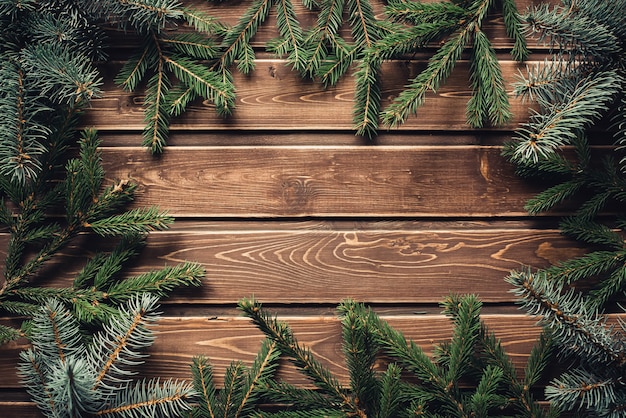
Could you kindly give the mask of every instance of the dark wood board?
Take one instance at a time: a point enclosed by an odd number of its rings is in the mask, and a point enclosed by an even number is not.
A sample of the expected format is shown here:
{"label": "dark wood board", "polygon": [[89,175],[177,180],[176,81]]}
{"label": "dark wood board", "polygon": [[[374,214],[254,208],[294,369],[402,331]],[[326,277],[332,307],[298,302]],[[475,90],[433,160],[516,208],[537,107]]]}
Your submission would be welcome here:
{"label": "dark wood board", "polygon": [[103,153],[104,165],[108,178],[134,179],[141,187],[135,204],[143,206],[157,205],[178,217],[221,217],[225,218],[304,217],[429,217],[525,216],[524,203],[542,188],[516,177],[510,164],[501,157],[501,148],[476,146],[386,147],[285,146],[281,147],[172,147],[158,160],[140,148],[104,148]]}

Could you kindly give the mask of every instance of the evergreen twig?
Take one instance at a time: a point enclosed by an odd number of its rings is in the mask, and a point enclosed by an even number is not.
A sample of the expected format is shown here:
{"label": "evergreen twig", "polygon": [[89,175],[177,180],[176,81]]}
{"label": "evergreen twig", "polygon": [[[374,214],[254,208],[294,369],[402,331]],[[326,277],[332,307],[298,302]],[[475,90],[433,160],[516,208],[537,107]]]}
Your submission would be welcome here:
{"label": "evergreen twig", "polygon": [[[626,389],[622,383],[626,354],[623,324],[609,325],[607,314],[613,310],[612,305],[626,291],[626,276],[624,244],[626,171],[623,143],[626,114],[622,105],[626,82],[626,20],[623,13],[615,13],[626,7],[625,1],[607,2],[594,0],[562,1],[554,7],[543,5],[531,8],[523,19],[527,25],[527,32],[549,46],[555,57],[532,68],[516,87],[516,93],[537,102],[540,108],[506,146],[504,153],[516,166],[522,176],[550,181],[548,188],[529,201],[526,207],[533,215],[564,207],[572,214],[560,220],[562,233],[588,246],[587,253],[537,271],[513,271],[507,279],[513,285],[523,307],[532,315],[539,315],[550,330],[568,368],[546,386],[546,396],[558,409],[578,411],[585,416],[621,417],[626,407]],[[599,138],[612,136],[616,145],[606,152],[599,152],[594,146]]]}

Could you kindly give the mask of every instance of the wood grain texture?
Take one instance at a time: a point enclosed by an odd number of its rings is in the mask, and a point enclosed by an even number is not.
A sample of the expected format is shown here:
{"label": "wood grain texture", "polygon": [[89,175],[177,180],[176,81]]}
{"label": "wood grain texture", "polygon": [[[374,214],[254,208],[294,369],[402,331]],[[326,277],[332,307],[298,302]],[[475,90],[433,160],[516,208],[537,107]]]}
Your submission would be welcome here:
{"label": "wood grain texture", "polygon": [[[476,294],[486,303],[515,303],[505,278],[511,270],[528,267],[540,268],[582,254],[584,250],[574,242],[564,238],[555,230],[500,230],[496,229],[447,231],[443,230],[301,230],[218,230],[155,232],[150,235],[147,246],[125,274],[132,275],[191,260],[202,264],[207,272],[203,287],[177,291],[173,297],[167,299],[166,304],[232,305],[242,297],[254,295],[264,302],[274,304],[336,304],[348,297],[364,302],[396,305],[407,304],[436,304],[449,293]],[[48,264],[40,277],[55,277],[54,286],[70,286],[78,271],[95,251],[106,246],[101,241],[85,236],[74,243]]]}
{"label": "wood grain texture", "polygon": [[288,147],[222,147],[200,148],[191,147],[169,148],[163,157],[156,160],[142,149],[117,147],[103,150],[104,165],[108,178],[131,178],[142,186],[135,204],[143,206],[157,205],[178,217],[322,217],[434,217],[525,216],[524,203],[541,189],[518,178],[511,167],[500,155],[500,147],[401,147]]}
{"label": "wood grain texture", "polygon": [[[333,316],[336,304],[348,297],[371,304],[391,324],[431,353],[434,344],[449,339],[452,327],[437,305],[448,293],[475,293],[486,303],[483,318],[500,339],[520,372],[540,331],[533,319],[519,313],[504,278],[510,270],[527,266],[538,268],[584,253],[583,247],[559,235],[554,217],[528,217],[523,204],[545,186],[520,179],[500,154],[501,146],[528,117],[529,105],[511,96],[513,119],[506,127],[471,130],[465,122],[465,105],[471,95],[466,54],[437,94],[429,93],[425,105],[399,129],[383,129],[373,143],[353,135],[352,124],[354,78],[348,75],[336,86],[325,90],[318,82],[301,79],[284,61],[264,51],[266,41],[277,35],[274,11],[252,41],[257,53],[256,68],[249,76],[233,71],[237,94],[235,113],[226,120],[217,116],[211,103],[196,101],[185,115],[174,119],[166,153],[157,159],[139,147],[144,121],[142,92],[127,93],[112,82],[124,59],[138,40],[121,33],[114,35],[114,62],[104,67],[104,95],[94,100],[81,124],[100,129],[107,182],[128,177],[140,184],[135,207],[157,205],[178,219],[172,230],[150,234],[147,247],[126,273],[132,275],[184,261],[198,261],[208,270],[202,288],[180,290],[162,303],[166,315],[160,323],[156,342],[138,376],[189,379],[192,356],[207,354],[215,367],[217,383],[221,384],[225,368],[233,359],[251,363],[263,335],[246,319],[235,316],[238,299],[251,296],[278,310],[291,325],[296,335],[343,382],[349,381],[341,349],[340,322]],[[19,386],[15,365],[24,340],[0,346],[0,417],[36,417],[40,415]],[[89,257],[113,244],[84,235],[48,264],[41,277],[55,277],[53,286],[68,286]],[[384,63],[382,103],[386,106],[426,64],[436,44],[408,58]],[[527,66],[512,61],[509,52],[512,44],[503,27],[502,17],[496,13],[484,27],[497,51],[510,93],[517,74]],[[197,6],[228,24],[234,24],[249,5],[250,1],[208,2],[204,0],[185,0],[184,4]],[[310,384],[286,364],[279,376],[300,386]],[[295,6],[303,27],[313,26],[317,13]],[[531,42],[533,63],[541,61],[548,50]],[[520,11],[541,0],[516,0]],[[383,0],[373,0],[377,15],[383,17]],[[0,254],[4,255],[8,236],[0,233]],[[568,213],[566,206],[553,214]]]}
{"label": "wood grain texture", "polygon": [[[202,355],[209,357],[215,369],[216,383],[221,384],[225,368],[234,360],[240,360],[247,364],[251,363],[259,348],[263,336],[247,319],[242,317],[188,318],[163,318],[156,329],[158,337],[149,352],[151,356],[141,368],[142,376],[183,379],[191,379],[190,366],[193,356]],[[309,347],[318,360],[323,363],[344,383],[349,380],[341,348],[341,330],[340,321],[334,317],[279,317],[289,323],[299,343]],[[534,325],[535,320],[523,315],[485,315],[483,320],[501,341],[517,368],[521,371],[532,347],[541,329]],[[449,319],[439,315],[382,317],[392,326],[419,345],[430,355],[434,345],[449,339],[452,331]],[[24,348],[26,344],[22,341],[0,347],[0,388],[18,388],[18,380],[14,368],[19,350]],[[280,372],[280,377],[291,383],[307,386],[307,381],[294,368],[285,366]]]}
{"label": "wood grain texture", "polygon": [[[304,80],[283,61],[276,59],[257,59],[255,71],[248,75],[234,72],[234,83],[237,90],[236,107],[232,115],[226,118],[217,115],[212,104],[208,102],[197,102],[189,107],[186,113],[172,120],[171,130],[246,130],[251,129],[259,131],[276,130],[352,130],[354,79],[349,75],[334,87],[326,89],[318,82]],[[428,93],[424,106],[419,109],[416,116],[409,117],[404,124],[391,131],[425,131],[438,130],[463,131],[471,129],[466,123],[466,103],[471,95],[468,71],[469,61],[459,61],[447,82],[436,93]],[[111,66],[104,69],[105,77],[104,93],[101,98],[93,99],[82,123],[103,130],[139,130],[144,128],[143,97],[141,92],[129,93],[122,90],[111,82],[120,67]],[[426,58],[422,61],[407,60],[387,62],[383,65],[381,98],[383,106],[387,106],[411,79],[417,76],[426,64]],[[504,129],[511,129],[528,118],[528,104],[517,98],[510,97],[514,118]],[[505,55],[501,64],[506,84],[512,92],[512,85],[520,70],[525,70],[527,64],[508,61]]]}

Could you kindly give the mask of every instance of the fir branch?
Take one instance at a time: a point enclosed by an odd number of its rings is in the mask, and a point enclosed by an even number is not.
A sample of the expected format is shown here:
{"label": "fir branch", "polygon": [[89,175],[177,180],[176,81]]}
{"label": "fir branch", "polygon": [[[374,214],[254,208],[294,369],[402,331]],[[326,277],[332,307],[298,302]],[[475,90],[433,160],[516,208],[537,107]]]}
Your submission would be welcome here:
{"label": "fir branch", "polygon": [[333,36],[334,42],[334,54],[328,55],[328,59],[321,62],[315,66],[318,68],[315,74],[322,82],[326,88],[336,85],[344,74],[345,75],[351,67],[360,51],[354,47],[349,45],[341,38]]}
{"label": "fir branch", "polygon": [[609,57],[621,52],[620,44],[616,36],[600,20],[592,19],[587,13],[576,13],[575,8],[558,6],[552,8],[548,3],[533,7],[526,15],[525,19],[528,24],[529,35],[539,35],[539,41],[564,51],[574,56],[580,54],[598,57]]}
{"label": "fir branch", "polygon": [[219,73],[210,70],[205,67],[183,57],[173,56],[165,56],[164,60],[168,67],[182,83],[192,90],[199,96],[204,97],[213,101],[219,114],[224,115],[230,114],[234,108],[234,90],[231,84],[223,82]]}
{"label": "fir branch", "polygon": [[148,33],[152,31],[160,31],[166,27],[170,22],[180,19],[183,15],[181,4],[178,0],[102,0],[94,4],[88,0],[81,0],[81,5],[89,12],[94,15],[116,23],[123,29],[127,29],[129,24],[140,33]]}
{"label": "fir branch", "polygon": [[353,126],[357,134],[371,139],[377,135],[379,124],[379,118],[381,98],[380,83],[381,74],[380,76],[381,63],[377,61],[364,58],[361,62],[355,75],[357,80],[355,90],[355,103],[353,115]]}
{"label": "fir branch", "polygon": [[[315,75],[317,71],[322,65],[329,52],[326,41],[337,42],[339,30],[343,22],[343,12],[346,0],[327,0],[322,3],[322,9],[318,12],[316,25],[310,30],[304,42],[309,55],[306,67],[302,69],[302,74],[311,77]],[[334,80],[340,77],[333,77]]]}
{"label": "fir branch", "polygon": [[424,352],[422,348],[417,345],[412,341],[407,341],[403,335],[383,321],[378,320],[375,325],[377,336],[379,343],[386,353],[397,360],[403,367],[412,373],[423,382],[442,389],[446,386],[436,366]]}
{"label": "fir branch", "polygon": [[17,301],[5,300],[0,303],[0,310],[9,313],[20,316],[32,316],[39,308],[39,304],[35,304],[22,301]]}
{"label": "fir branch", "polygon": [[146,245],[146,241],[145,236],[141,234],[129,234],[122,237],[120,241],[113,250],[109,253],[102,252],[97,254],[91,259],[88,262],[78,274],[74,280],[73,286],[76,288],[84,288],[91,284],[98,289],[103,289],[110,285],[112,281],[122,269],[124,264],[131,259],[139,254],[139,250]]}
{"label": "fir branch", "polygon": [[4,344],[11,341],[15,340],[23,336],[22,330],[16,328],[0,324],[0,345]]}
{"label": "fir branch", "polygon": [[21,186],[35,178],[42,169],[40,159],[47,149],[43,144],[50,133],[50,129],[40,120],[40,115],[50,112],[50,108],[44,104],[40,98],[36,97],[27,80],[24,70],[8,59],[0,68],[0,72],[5,88],[0,93],[0,112],[7,117],[0,122],[0,174],[9,177],[11,181]]}
{"label": "fir branch", "polygon": [[140,52],[129,57],[124,63],[122,67],[114,79],[115,83],[128,91],[134,91],[140,84],[149,68],[155,64],[154,56],[158,56],[158,51],[152,41],[153,37],[145,37],[143,47]]}
{"label": "fir branch", "polygon": [[[529,386],[515,377],[515,367],[504,352],[500,344],[478,319],[480,304],[475,296],[450,296],[444,303],[444,313],[451,315],[455,325],[452,340],[439,346],[437,350],[438,354],[433,362],[413,341],[406,341],[403,335],[362,304],[349,300],[344,300],[338,308],[342,324],[342,338],[345,357],[350,376],[350,387],[337,392],[336,388],[318,384],[316,389],[305,389],[274,379],[266,381],[263,399],[286,406],[277,412],[255,412],[254,417],[295,417],[326,416],[390,417],[415,415],[424,416],[487,416],[512,404],[521,414],[515,416],[538,417],[555,417],[554,410],[548,409],[545,414],[539,404],[533,400]],[[288,326],[265,313],[260,304],[252,300],[245,299],[240,302],[240,307],[266,335],[278,345],[283,353],[294,362],[302,358],[300,369],[305,376],[318,376],[314,371],[320,367],[313,358],[289,354],[294,351],[309,352],[304,348],[289,348],[298,345]],[[226,373],[224,396],[217,404],[223,404],[228,400],[238,405],[237,388],[242,387],[242,365],[237,363]],[[533,383],[547,365],[549,349],[544,343],[534,355],[532,362]],[[461,388],[458,382],[479,377],[475,389]],[[388,364],[386,371],[374,366],[381,358]]]}
{"label": "fir branch", "polygon": [[66,49],[54,44],[49,45],[43,44],[24,49],[22,52],[24,67],[36,87],[40,90],[42,95],[57,103],[73,106],[83,106],[93,98],[100,96],[102,81],[97,71],[84,56],[72,53]]}
{"label": "fir branch", "polygon": [[302,388],[282,381],[272,379],[267,381],[263,396],[271,402],[278,404],[289,405],[293,413],[304,414],[309,413],[313,415],[318,411],[325,410],[327,414],[337,413],[336,410],[340,409],[340,404],[327,397],[321,391]]}
{"label": "fir branch", "polygon": [[293,7],[291,0],[276,0],[277,25],[279,33],[284,41],[278,43],[274,43],[274,47],[270,48],[270,50],[280,56],[287,55],[287,60],[292,66],[296,70],[303,73],[307,64],[307,55],[303,49],[304,36]]}
{"label": "fir branch", "polygon": [[626,254],[617,254],[611,251],[595,251],[580,257],[572,258],[561,262],[544,270],[546,275],[549,279],[563,284],[568,285],[593,277],[601,277],[612,271],[621,264]]}
{"label": "fir branch", "polygon": [[190,384],[169,381],[162,383],[157,379],[146,380],[131,384],[127,377],[132,373],[123,366],[133,366],[143,356],[138,350],[149,346],[152,341],[152,335],[145,325],[155,320],[156,296],[143,295],[130,300],[126,306],[119,309],[112,320],[88,342],[82,340],[83,331],[67,309],[57,301],[51,300],[34,318],[33,347],[20,354],[19,372],[28,392],[42,411],[50,416],[114,416],[181,416],[192,408],[190,403],[196,395]]}
{"label": "fir branch", "polygon": [[85,226],[101,236],[115,236],[129,234],[141,234],[153,231],[164,230],[173,222],[173,218],[169,216],[155,207],[141,208],[132,209],[124,213],[103,218],[86,221]]}
{"label": "fir branch", "polygon": [[474,93],[467,105],[467,121],[473,127],[477,128],[484,126],[484,121],[489,120],[492,126],[501,126],[508,122],[512,116],[502,73],[496,54],[487,36],[477,25],[474,32],[474,40],[471,63],[471,76]]}
{"label": "fir branch", "polygon": [[54,400],[55,412],[52,416],[72,416],[84,412],[91,413],[97,410],[99,402],[93,398],[90,389],[93,383],[93,377],[91,368],[89,363],[79,356],[73,356],[61,361],[54,361],[50,364],[48,373],[46,377],[46,386],[49,388],[50,396]]}
{"label": "fir branch", "polygon": [[376,20],[375,15],[369,0],[347,0],[348,9],[348,13],[352,36],[356,44],[356,48],[363,50],[373,47],[372,46],[380,37]]}
{"label": "fir branch", "polygon": [[626,288],[626,268],[623,262],[620,267],[614,270],[597,286],[589,294],[589,305],[596,307],[604,306],[609,301],[616,295],[623,293]]}
{"label": "fir branch", "polygon": [[51,298],[50,300],[41,307],[41,315],[38,315],[33,318],[33,327],[32,332],[37,335],[37,340],[32,342],[34,349],[40,352],[46,359],[57,360],[63,362],[70,356],[80,355],[84,352],[84,348],[82,344],[82,336],[78,328],[78,322],[60,302]]}
{"label": "fir branch", "polygon": [[182,54],[191,58],[203,60],[211,60],[217,55],[217,51],[213,43],[204,36],[198,33],[187,33],[168,38],[163,38],[162,41],[163,45],[170,48],[175,52]]}
{"label": "fir branch", "polygon": [[346,405],[351,405],[352,401],[346,395],[342,386],[323,365],[316,360],[310,350],[304,347],[299,344],[288,326],[269,316],[263,312],[259,303],[252,299],[242,299],[239,303],[239,307],[253,322],[264,334],[278,343],[278,348],[284,355],[288,356],[295,366],[311,379],[316,386],[332,395],[332,397]]}
{"label": "fir branch", "polygon": [[419,107],[424,104],[426,92],[430,90],[436,92],[442,83],[447,79],[469,40],[474,28],[474,24],[470,24],[461,30],[457,36],[447,41],[428,62],[427,68],[418,75],[410,84],[406,90],[402,91],[384,111],[382,117],[383,123],[392,127],[402,124],[409,115],[415,113]]}
{"label": "fir branch", "polygon": [[183,16],[186,22],[193,27],[196,31],[204,33],[208,35],[221,32],[225,30],[224,25],[215,18],[199,10],[183,7],[182,10]]}
{"label": "fir branch", "polygon": [[507,35],[514,40],[514,46],[510,53],[515,61],[525,61],[530,54],[526,41],[526,37],[522,29],[521,17],[518,11],[514,0],[502,0],[502,12]]}
{"label": "fir branch", "polygon": [[558,409],[550,407],[546,408],[542,407],[533,397],[531,389],[537,383],[552,360],[554,345],[552,338],[547,332],[542,333],[532,348],[527,362],[524,368],[523,380],[518,378],[515,366],[494,333],[489,331],[485,324],[481,322],[480,338],[478,343],[480,347],[481,356],[487,364],[492,365],[502,370],[504,390],[508,398],[507,404],[515,409],[521,416],[530,418],[551,417],[558,414]]}
{"label": "fir branch", "polygon": [[244,376],[243,384],[241,388],[242,397],[235,413],[235,417],[244,416],[249,414],[260,397],[260,392],[263,388],[265,381],[273,376],[278,366],[278,359],[280,355],[280,351],[278,350],[276,341],[264,340],[251,368]]}
{"label": "fir branch", "polygon": [[146,125],[144,129],[142,145],[150,149],[153,154],[161,154],[166,143],[166,140],[169,129],[170,114],[165,103],[165,99],[171,84],[170,80],[164,72],[164,65],[163,60],[159,59],[155,70],[155,74],[149,79],[145,99],[145,117]]}
{"label": "fir branch", "polygon": [[201,279],[204,275],[204,270],[200,264],[187,262],[170,267],[167,267],[140,275],[135,277],[127,278],[111,285],[106,292],[108,297],[112,300],[119,302],[126,301],[134,295],[141,293],[149,292],[155,295],[164,296],[169,292],[174,289],[181,286],[201,286]]}
{"label": "fir branch", "polygon": [[377,354],[380,348],[371,327],[372,321],[370,320],[371,312],[366,311],[363,306],[347,300],[340,305],[339,310],[342,320],[343,351],[350,374],[350,386],[361,407],[366,410],[373,410],[377,407],[376,403],[381,395],[379,385],[375,375],[374,367]]}
{"label": "fir branch", "polygon": [[20,377],[20,382],[25,388],[41,412],[47,416],[54,416],[55,412],[55,401],[52,396],[50,390],[47,386],[47,377],[48,371],[46,365],[43,360],[41,355],[32,348],[20,352],[20,361],[17,367],[18,373]]}
{"label": "fir branch", "polygon": [[619,259],[619,254],[624,245],[624,241],[620,234],[608,226],[586,217],[569,216],[561,220],[560,227],[564,234],[586,243],[594,245],[598,245],[618,251],[616,255]]}
{"label": "fir branch", "polygon": [[221,46],[222,53],[219,59],[219,68],[226,69],[230,67],[245,49],[257,31],[259,26],[267,19],[272,4],[272,0],[255,0],[249,8],[244,13],[236,25],[228,31],[223,40]]}
{"label": "fir branch", "polygon": [[577,194],[584,185],[580,180],[576,179],[564,182],[563,182],[553,186],[541,192],[526,202],[524,209],[532,215],[535,215],[549,210]]}
{"label": "fir branch", "polygon": [[380,399],[378,409],[378,416],[383,417],[393,417],[397,416],[401,413],[404,396],[404,390],[405,386],[401,382],[401,368],[393,363],[390,363],[380,380]]}
{"label": "fir branch", "polygon": [[103,321],[113,313],[111,306],[104,303],[107,299],[106,293],[93,288],[80,289],[68,288],[47,288],[23,287],[10,291],[7,295],[13,297],[29,302],[43,304],[52,297],[72,307],[72,313],[80,322],[93,322],[94,320]]}
{"label": "fir branch", "polygon": [[505,402],[502,396],[501,396],[496,393],[500,385],[503,378],[503,372],[500,368],[492,366],[487,366],[482,375],[475,392],[470,399],[470,406],[472,411],[475,416],[488,416],[490,410],[497,406],[503,406]]}
{"label": "fir branch", "polygon": [[574,80],[573,76],[568,70],[568,66],[553,58],[551,61],[545,60],[532,66],[527,65],[525,74],[521,74],[513,85],[513,94],[521,98],[525,101],[532,101],[536,102],[541,106],[550,107],[550,104],[557,101],[562,95],[557,96],[558,92],[556,86],[561,83],[571,84]]}
{"label": "fir branch", "polygon": [[[460,5],[453,2],[436,2],[431,4],[415,2],[410,2],[402,0],[393,0],[388,2],[385,11],[388,17],[395,22],[400,22],[411,23],[415,25],[421,25],[431,23],[457,22],[467,16],[467,10]],[[421,26],[415,26],[416,29]]]}
{"label": "fir branch", "polygon": [[478,339],[480,328],[480,319],[479,315],[482,304],[476,297],[469,296],[458,299],[452,296],[443,300],[443,304],[444,309],[443,314],[450,314],[451,304],[456,304],[453,318],[455,326],[453,332],[452,339],[449,344],[450,351],[445,361],[447,367],[445,379],[448,383],[452,384],[458,381],[466,373]]}
{"label": "fir branch", "polygon": [[199,405],[193,412],[193,417],[200,417],[217,418],[217,391],[213,379],[213,369],[207,358],[203,356],[197,356],[193,358],[192,368],[193,380],[193,386],[195,390],[199,395],[198,401]]}
{"label": "fir branch", "polygon": [[[426,92],[431,91],[436,92],[449,76],[465,48],[471,43],[475,47],[469,50],[472,58],[471,77],[473,94],[467,106],[467,122],[474,127],[482,127],[487,120],[493,125],[502,125],[511,118],[510,108],[501,70],[494,51],[487,37],[482,31],[482,24],[494,4],[493,0],[477,0],[470,2],[432,3],[426,4],[398,1],[390,2],[387,11],[391,18],[414,25],[408,29],[400,29],[392,32],[382,38],[370,52],[381,58],[390,58],[413,52],[428,42],[441,41],[441,46],[430,59],[425,70],[415,77],[382,113],[382,123],[390,127],[399,126],[425,102]],[[514,2],[507,0],[503,6],[503,11],[508,34],[514,38],[515,44],[512,52],[515,58],[521,60],[526,58],[528,51],[520,27],[520,21]]]}

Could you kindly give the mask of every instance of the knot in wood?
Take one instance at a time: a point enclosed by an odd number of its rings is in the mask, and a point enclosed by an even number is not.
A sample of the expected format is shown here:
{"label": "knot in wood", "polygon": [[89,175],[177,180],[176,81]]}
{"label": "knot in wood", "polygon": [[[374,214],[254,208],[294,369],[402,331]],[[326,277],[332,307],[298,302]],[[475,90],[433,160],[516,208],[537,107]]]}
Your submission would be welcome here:
{"label": "knot in wood", "polygon": [[289,208],[296,210],[300,210],[307,207],[310,203],[310,199],[314,193],[309,178],[303,178],[300,177],[296,178],[292,178],[282,181],[282,198]]}

